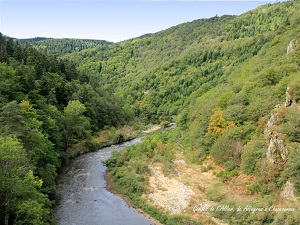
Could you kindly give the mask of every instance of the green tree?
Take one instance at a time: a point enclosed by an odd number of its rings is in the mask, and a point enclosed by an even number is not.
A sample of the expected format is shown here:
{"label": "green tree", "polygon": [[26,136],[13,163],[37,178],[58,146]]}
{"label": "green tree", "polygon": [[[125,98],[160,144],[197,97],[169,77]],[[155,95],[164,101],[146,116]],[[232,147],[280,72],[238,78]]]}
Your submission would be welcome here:
{"label": "green tree", "polygon": [[289,158],[287,162],[281,175],[281,181],[284,182],[288,181],[288,180],[294,184],[296,191],[296,192],[299,197],[300,193],[300,172],[299,174],[300,168],[300,146],[298,145],[293,152],[290,153]]}
{"label": "green tree", "polygon": [[300,110],[297,105],[292,105],[289,110],[284,116],[284,122],[281,129],[282,132],[288,135],[288,139],[292,142],[300,142]]}
{"label": "green tree", "polygon": [[49,200],[47,195],[41,193],[41,189],[43,184],[43,181],[37,177],[34,176],[32,171],[30,169],[20,181],[18,185],[21,189],[20,193],[14,199],[13,204],[13,208],[15,215],[14,224],[17,225],[29,224],[32,225],[44,225],[53,224],[53,220],[51,217],[51,203]]}
{"label": "green tree", "polygon": [[262,134],[261,136],[254,136],[244,147],[241,157],[241,166],[242,172],[246,174],[253,174],[256,168],[256,162],[266,154],[266,141]]}
{"label": "green tree", "polygon": [[9,135],[13,134],[18,136],[21,135],[24,126],[25,120],[24,116],[21,113],[21,108],[19,104],[15,101],[13,101],[8,103],[1,108],[0,115],[0,125],[1,123],[0,129],[1,133],[5,135]]}
{"label": "green tree", "polygon": [[64,115],[65,129],[65,133],[66,147],[68,148],[70,145],[78,140],[89,136],[90,130],[90,125],[89,118],[84,115],[85,111],[86,113],[86,108],[84,104],[83,104],[78,100],[72,100],[74,101],[69,101],[68,105],[64,108]]}
{"label": "green tree", "polygon": [[11,101],[12,100],[18,97],[18,96],[20,89],[19,77],[16,75],[16,71],[10,66],[9,66],[4,63],[0,63],[0,95],[2,95]]}
{"label": "green tree", "polygon": [[14,197],[20,192],[20,188],[17,184],[20,182],[21,178],[28,170],[28,164],[27,155],[25,150],[22,146],[20,142],[15,138],[9,137],[4,137],[0,136],[0,187],[1,209],[1,213],[2,221],[5,225],[9,225],[9,217],[12,210],[11,207],[11,202]]}

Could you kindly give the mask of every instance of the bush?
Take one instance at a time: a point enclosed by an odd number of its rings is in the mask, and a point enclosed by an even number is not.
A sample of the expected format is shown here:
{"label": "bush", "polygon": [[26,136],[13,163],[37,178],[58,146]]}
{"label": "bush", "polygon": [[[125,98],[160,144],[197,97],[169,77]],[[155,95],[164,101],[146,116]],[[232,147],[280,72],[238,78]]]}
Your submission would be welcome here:
{"label": "bush", "polygon": [[300,109],[296,108],[298,107],[294,105],[293,104],[290,108],[289,112],[285,115],[285,122],[282,127],[281,132],[287,134],[287,138],[292,142],[296,142],[300,143]]}
{"label": "bush", "polygon": [[147,161],[147,158],[143,157],[139,158],[135,158],[132,160],[130,160],[129,164],[132,169],[137,174],[142,174],[147,173],[149,172],[149,168],[148,165],[149,165]]}
{"label": "bush", "polygon": [[163,165],[163,173],[166,177],[169,173],[170,174],[175,172],[174,164],[170,162],[165,162]]}
{"label": "bush", "polygon": [[214,201],[221,201],[224,197],[224,193],[222,191],[221,186],[222,188],[222,183],[220,182],[215,182],[205,191],[206,197],[209,199],[207,200]]}
{"label": "bush", "polygon": [[201,166],[201,172],[207,172],[208,170],[206,166]]}
{"label": "bush", "polygon": [[128,174],[126,175],[119,178],[121,179],[117,180],[117,183],[120,188],[125,188],[127,192],[134,193],[142,193],[142,192],[144,188],[144,180],[143,178],[133,174]]}
{"label": "bush", "polygon": [[268,194],[270,193],[270,191],[268,187],[263,185],[263,184],[259,182],[256,182],[254,183],[248,187],[248,190],[253,194],[257,193]]}
{"label": "bush", "polygon": [[300,168],[300,146],[298,146],[294,151],[290,153],[289,158],[289,159],[286,164],[285,163],[284,169],[281,175],[281,182],[284,183],[288,180],[293,183],[296,191],[296,194],[299,195],[300,193],[300,172],[299,174]]}
{"label": "bush", "polygon": [[296,78],[292,80],[294,81],[289,84],[289,88],[288,91],[294,101],[295,100],[297,103],[300,99],[300,78],[298,77],[296,77]]}
{"label": "bush", "polygon": [[215,162],[219,164],[223,164],[230,160],[234,161],[237,165],[239,165],[241,160],[241,154],[244,146],[243,145],[248,142],[251,137],[251,136],[255,130],[255,126],[254,125],[249,123],[244,125],[240,127],[235,126],[231,127],[229,127],[222,132],[222,136],[218,138],[216,142],[214,144],[211,149],[211,154]]}
{"label": "bush", "polygon": [[252,140],[247,143],[244,147],[241,157],[241,166],[242,172],[246,174],[250,174],[254,173],[256,166],[256,164],[257,160],[264,156],[266,152],[266,141],[263,136],[254,136]]}
{"label": "bush", "polygon": [[214,161],[218,164],[222,164],[229,160],[231,157],[230,150],[234,143],[235,142],[227,137],[228,136],[223,135],[218,139],[212,147],[211,151],[211,155]]}
{"label": "bush", "polygon": [[282,224],[287,225],[291,225],[300,224],[300,215],[299,211],[297,212],[281,212],[277,214],[276,215],[272,224],[273,225]]}
{"label": "bush", "polygon": [[89,151],[96,151],[103,147],[103,145],[96,141],[92,140],[87,140],[87,142],[86,140],[84,144],[85,146],[86,147],[87,147]]}
{"label": "bush", "polygon": [[264,183],[268,183],[272,181],[277,181],[278,178],[283,168],[283,162],[273,163],[268,159],[267,158],[263,158],[259,160],[256,165],[256,171],[255,169],[256,174],[260,181]]}
{"label": "bush", "polygon": [[[268,204],[260,205],[254,203],[253,205],[243,204],[236,205],[235,202],[222,200],[218,205],[214,206],[214,209],[220,209],[218,210],[212,210],[212,216],[216,217],[226,222],[231,225],[250,224],[252,225],[269,224],[275,225],[280,224],[285,224],[283,223],[272,223],[273,221],[274,216],[274,212],[265,211],[264,209],[269,208],[271,205]],[[263,209],[260,211],[256,211],[255,213],[250,209]],[[232,209],[234,210],[226,210],[227,206],[227,209]],[[239,208],[242,210],[237,210],[235,209]],[[225,210],[222,210],[223,207]]]}
{"label": "bush", "polygon": [[218,164],[223,164],[232,159],[237,163],[239,163],[240,159],[241,151],[243,147],[243,145],[240,141],[236,141],[224,134],[218,139],[212,147],[211,152],[211,157],[212,155],[214,161]]}
{"label": "bush", "polygon": [[114,143],[118,144],[124,142],[125,140],[125,138],[123,134],[121,133],[116,133],[114,136]]}
{"label": "bush", "polygon": [[231,177],[238,175],[238,171],[236,167],[235,169],[234,169],[230,171],[224,170],[220,171],[217,175],[217,177],[220,177],[223,183],[224,182],[225,182]]}
{"label": "bush", "polygon": [[237,164],[233,161],[231,160],[227,162],[224,164],[225,169],[228,171],[232,171],[237,168]]}

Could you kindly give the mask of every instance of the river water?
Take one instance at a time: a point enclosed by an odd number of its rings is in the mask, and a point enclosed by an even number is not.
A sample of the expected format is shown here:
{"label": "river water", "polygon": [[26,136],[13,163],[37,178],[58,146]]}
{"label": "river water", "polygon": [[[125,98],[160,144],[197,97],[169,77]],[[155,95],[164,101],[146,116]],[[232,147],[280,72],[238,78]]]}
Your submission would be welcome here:
{"label": "river water", "polygon": [[63,168],[58,180],[58,194],[59,192],[55,213],[55,217],[60,225],[146,225],[155,224],[131,207],[128,206],[125,201],[118,196],[110,192],[105,189],[106,182],[104,176],[106,172],[106,168],[101,161],[108,159],[113,151],[119,151],[123,149],[127,146],[135,144],[142,140],[138,138],[122,144],[101,149],[96,152],[87,153],[69,161]]}

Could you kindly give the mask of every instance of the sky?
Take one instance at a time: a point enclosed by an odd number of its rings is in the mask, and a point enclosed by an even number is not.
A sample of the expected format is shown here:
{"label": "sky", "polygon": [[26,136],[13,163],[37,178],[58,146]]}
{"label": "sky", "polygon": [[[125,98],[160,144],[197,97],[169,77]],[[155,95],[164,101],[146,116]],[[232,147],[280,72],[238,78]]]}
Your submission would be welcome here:
{"label": "sky", "polygon": [[55,38],[73,38],[88,39],[105,40],[113,42],[118,42],[140,36],[144,34],[157,32],[179,24],[203,18],[209,18],[214,16],[231,15],[239,15],[244,13],[261,5],[275,2],[275,0],[255,0],[251,1],[233,0],[229,1],[223,0],[215,1],[193,0],[0,0],[0,32],[5,35],[16,38],[50,37]]}

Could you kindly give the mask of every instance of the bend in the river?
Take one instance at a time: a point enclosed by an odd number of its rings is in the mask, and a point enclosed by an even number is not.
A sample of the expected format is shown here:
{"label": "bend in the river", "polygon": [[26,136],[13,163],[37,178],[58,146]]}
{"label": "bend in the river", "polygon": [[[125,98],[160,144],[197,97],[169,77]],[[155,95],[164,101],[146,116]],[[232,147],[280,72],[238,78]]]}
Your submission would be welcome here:
{"label": "bend in the river", "polygon": [[113,151],[119,151],[123,149],[127,146],[135,144],[142,140],[138,138],[131,141],[126,142],[122,144],[101,149],[96,152],[87,153],[69,161],[63,168],[58,180],[58,189],[59,195],[55,215],[55,217],[60,225],[141,225],[154,224],[153,222],[141,214],[133,208],[128,206],[122,198],[106,190],[106,183],[104,176],[106,172],[106,168],[101,161],[110,158]]}

